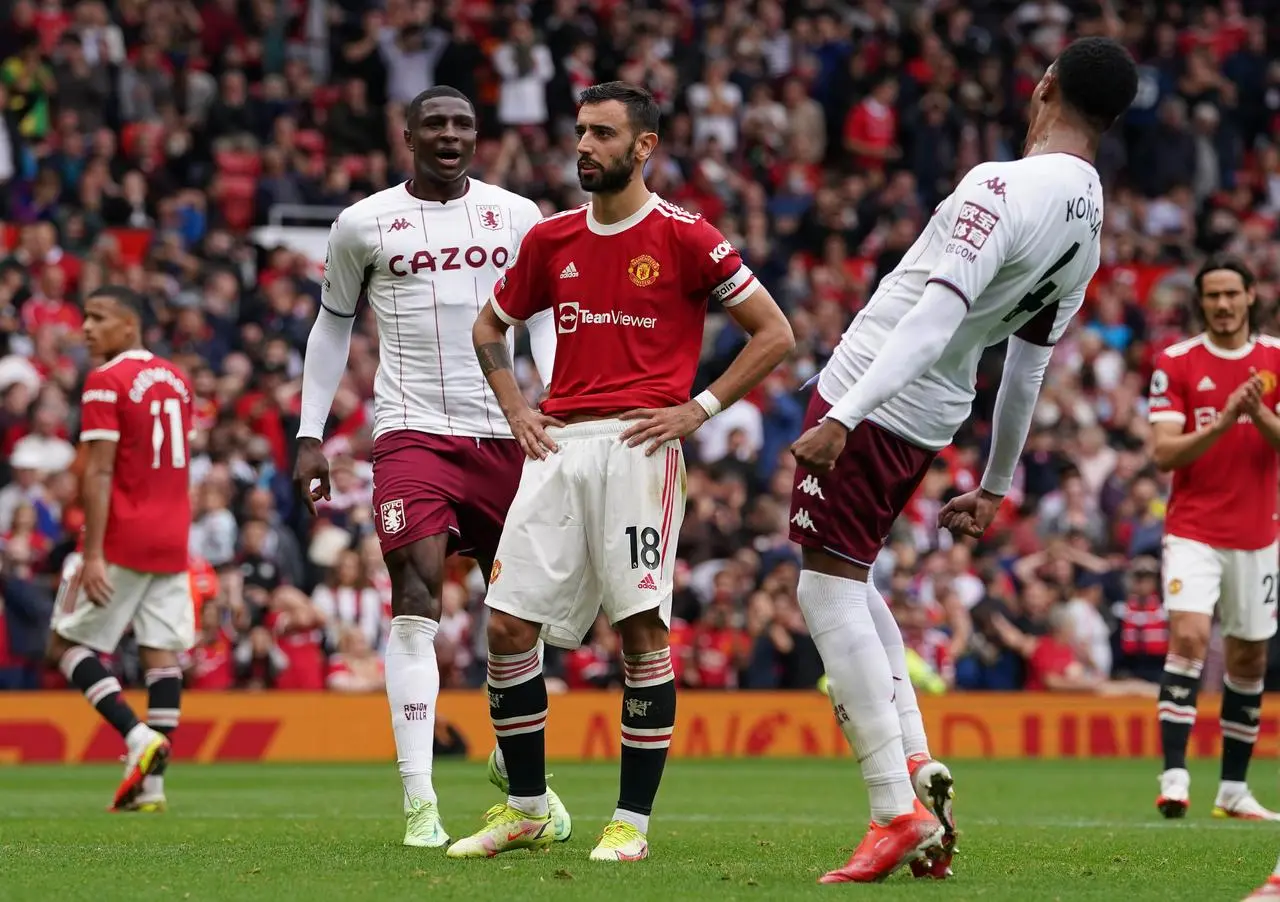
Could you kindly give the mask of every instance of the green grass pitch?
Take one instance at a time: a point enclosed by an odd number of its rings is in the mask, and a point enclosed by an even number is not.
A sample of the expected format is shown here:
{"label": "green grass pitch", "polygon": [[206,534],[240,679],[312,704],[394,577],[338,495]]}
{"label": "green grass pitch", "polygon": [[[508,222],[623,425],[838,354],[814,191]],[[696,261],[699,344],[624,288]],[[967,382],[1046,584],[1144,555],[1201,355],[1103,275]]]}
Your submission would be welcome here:
{"label": "green grass pitch", "polygon": [[[817,876],[844,861],[864,829],[868,813],[856,769],[846,760],[675,761],[669,766],[650,836],[653,858],[631,865],[593,864],[585,859],[616,798],[616,764],[555,764],[555,784],[575,817],[575,836],[545,853],[517,852],[491,860],[449,862],[440,851],[402,849],[398,777],[393,766],[173,765],[166,782],[172,810],[164,816],[105,813],[119,770],[113,767],[13,767],[0,769],[0,900],[63,902],[285,900],[467,900],[614,900],[780,900],[843,897],[883,900],[1156,900],[1237,901],[1268,875],[1280,850],[1280,825],[1211,820],[1207,813],[1217,776],[1211,764],[1193,770],[1193,815],[1184,821],[1164,822],[1154,808],[1155,762],[954,762],[962,834],[955,879],[944,882],[915,881],[901,873],[880,886],[816,886]],[[479,826],[484,809],[497,799],[481,765],[446,762],[435,768],[446,824],[456,837]],[[1263,802],[1277,802],[1274,762],[1258,761],[1252,776]]]}

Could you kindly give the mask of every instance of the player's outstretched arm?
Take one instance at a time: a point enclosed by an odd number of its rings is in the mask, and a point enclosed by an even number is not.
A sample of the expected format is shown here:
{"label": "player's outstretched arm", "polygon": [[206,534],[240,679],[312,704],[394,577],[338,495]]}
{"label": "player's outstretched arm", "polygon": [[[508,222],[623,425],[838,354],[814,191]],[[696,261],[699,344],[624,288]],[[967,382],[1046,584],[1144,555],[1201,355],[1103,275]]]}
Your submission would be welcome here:
{"label": "player's outstretched arm", "polygon": [[819,425],[809,430],[793,444],[791,450],[800,464],[818,473],[830,472],[843,449],[847,434],[872,412],[917,379],[939,360],[968,311],[968,302],[947,285],[939,282],[928,282],[917,305],[899,321],[865,373],[845,395],[835,403]]}
{"label": "player's outstretched arm", "polygon": [[749,340],[724,373],[696,398],[682,405],[659,409],[638,409],[621,414],[621,419],[633,421],[620,438],[633,447],[647,442],[646,455],[653,455],[668,441],[681,439],[691,434],[704,422],[725,407],[737,402],[781,363],[794,347],[794,336],[789,322],[767,290],[760,285],[743,301],[724,308],[749,335]]}
{"label": "player's outstretched arm", "polygon": [[525,400],[515,377],[506,340],[508,325],[496,313],[492,302],[487,302],[481,310],[473,327],[473,342],[481,368],[517,440],[530,459],[544,459],[548,453],[555,453],[559,447],[545,432],[546,426],[563,426],[560,421],[531,408]]}
{"label": "player's outstretched arm", "polygon": [[1153,423],[1152,460],[1161,471],[1168,471],[1189,466],[1206,453],[1228,430],[1234,426],[1241,415],[1258,406],[1262,391],[1262,381],[1255,375],[1232,392],[1221,414],[1214,422],[1189,433],[1183,433],[1183,423],[1162,421]]}
{"label": "player's outstretched arm", "polygon": [[939,525],[957,534],[980,537],[993,520],[1004,497],[1010,489],[1015,471],[1024,447],[1045,373],[1052,354],[1052,347],[1032,343],[1013,336],[1009,339],[1001,381],[995,405],[995,419],[991,448],[986,469],[978,489],[952,500],[939,512]]}

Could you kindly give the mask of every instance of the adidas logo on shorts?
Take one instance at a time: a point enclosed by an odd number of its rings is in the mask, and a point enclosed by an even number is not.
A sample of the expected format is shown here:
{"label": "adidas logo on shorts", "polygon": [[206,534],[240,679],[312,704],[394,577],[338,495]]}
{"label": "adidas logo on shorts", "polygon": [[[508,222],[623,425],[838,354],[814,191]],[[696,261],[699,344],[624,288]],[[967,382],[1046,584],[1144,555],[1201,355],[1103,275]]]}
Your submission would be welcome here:
{"label": "adidas logo on shorts", "polygon": [[657,590],[657,585],[651,573],[647,573],[642,581],[637,586],[638,589]]}

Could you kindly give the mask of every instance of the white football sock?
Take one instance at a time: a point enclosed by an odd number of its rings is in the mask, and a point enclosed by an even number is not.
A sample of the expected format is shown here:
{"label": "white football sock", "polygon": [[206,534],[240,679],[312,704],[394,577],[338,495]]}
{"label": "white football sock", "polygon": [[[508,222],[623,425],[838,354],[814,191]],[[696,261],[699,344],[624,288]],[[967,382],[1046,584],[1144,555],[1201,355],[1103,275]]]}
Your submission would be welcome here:
{"label": "white football sock", "polygon": [[549,805],[546,793],[539,796],[527,797],[509,795],[507,804],[525,814],[535,817],[546,817],[549,813]]}
{"label": "white football sock", "polygon": [[915,690],[910,680],[901,631],[887,603],[874,584],[867,581],[867,603],[881,643],[887,655],[894,683],[896,708],[901,725],[904,750],[907,756],[929,753],[927,740]]}
{"label": "white football sock", "polygon": [[432,783],[434,731],[440,679],[434,644],[438,623],[427,618],[403,615],[392,618],[385,656],[386,688],[391,714],[399,768],[406,798],[435,803],[437,799]]}
{"label": "white football sock", "polygon": [[613,815],[612,820],[627,823],[633,826],[642,834],[647,834],[649,824],[650,816],[631,811],[625,809],[617,808]]}
{"label": "white football sock", "polygon": [[143,781],[143,796],[147,797],[164,796],[164,779],[162,775],[146,775]]}
{"label": "white football sock", "polygon": [[830,697],[841,727],[860,764],[869,795],[873,821],[883,825],[897,816],[913,812],[916,797],[908,777],[899,716],[893,700],[894,683],[887,655],[878,635],[867,604],[867,583],[802,570],[798,583],[798,601],[827,672]]}

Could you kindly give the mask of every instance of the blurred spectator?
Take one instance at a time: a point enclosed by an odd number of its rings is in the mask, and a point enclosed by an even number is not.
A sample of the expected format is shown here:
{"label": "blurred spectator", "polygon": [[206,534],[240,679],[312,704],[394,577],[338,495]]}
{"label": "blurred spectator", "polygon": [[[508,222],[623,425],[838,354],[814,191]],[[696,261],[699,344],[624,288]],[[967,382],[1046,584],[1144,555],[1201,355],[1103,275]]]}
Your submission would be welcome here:
{"label": "blurred spectator", "polygon": [[381,643],[382,619],[383,613],[380,597],[368,579],[360,554],[354,550],[343,551],[324,582],[315,588],[311,596],[315,606],[325,623],[326,637],[329,647],[337,649],[341,633],[349,627],[359,630],[370,648],[377,648]]}

